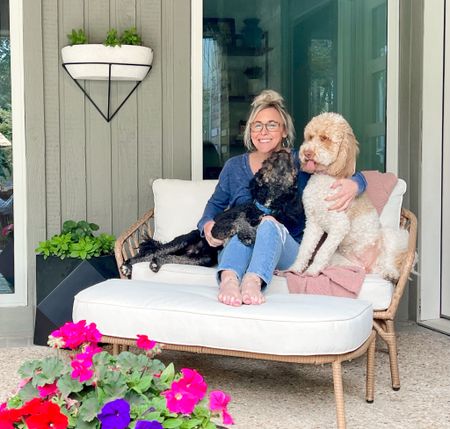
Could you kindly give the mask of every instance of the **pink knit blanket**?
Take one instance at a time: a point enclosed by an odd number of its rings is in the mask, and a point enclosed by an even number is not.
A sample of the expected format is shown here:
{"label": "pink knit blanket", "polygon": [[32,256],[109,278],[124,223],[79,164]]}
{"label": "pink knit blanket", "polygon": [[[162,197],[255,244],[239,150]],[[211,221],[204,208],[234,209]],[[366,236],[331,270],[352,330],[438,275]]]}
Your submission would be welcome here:
{"label": "pink knit blanket", "polygon": [[297,293],[321,295],[328,295],[342,297],[356,298],[359,293],[366,274],[364,269],[356,266],[329,266],[322,271],[319,275],[315,277],[290,271],[283,273],[286,277],[289,291],[289,293]]}
{"label": "pink knit blanket", "polygon": [[[318,276],[311,276],[290,271],[276,272],[276,275],[284,276],[287,280],[288,288],[290,293],[298,293],[324,295],[355,298],[358,296],[366,274],[363,268],[355,266],[329,266],[322,271]],[[397,177],[391,173],[381,173],[377,171],[364,171],[363,173],[367,181],[366,193],[380,214],[390,195],[397,182]]]}

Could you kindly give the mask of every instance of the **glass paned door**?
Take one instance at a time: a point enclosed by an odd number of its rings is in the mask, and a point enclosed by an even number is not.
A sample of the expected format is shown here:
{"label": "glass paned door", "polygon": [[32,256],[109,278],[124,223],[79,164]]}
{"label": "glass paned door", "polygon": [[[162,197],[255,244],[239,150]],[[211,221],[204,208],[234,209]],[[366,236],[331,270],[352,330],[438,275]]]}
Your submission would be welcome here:
{"label": "glass paned door", "polygon": [[4,0],[0,2],[0,294],[14,293],[14,236],[13,203],[12,160],[12,132],[11,109],[10,33],[9,22],[9,2]]}
{"label": "glass paned door", "polygon": [[318,3],[305,0],[203,0],[203,174],[205,178],[215,178],[228,157],[245,152],[242,134],[252,98],[264,88],[276,89],[283,95],[293,117],[297,133],[296,147],[301,145],[304,125],[314,116],[324,111],[336,111],[343,114],[350,122],[360,143],[359,169],[385,170],[386,152],[386,136],[387,0],[330,0]]}

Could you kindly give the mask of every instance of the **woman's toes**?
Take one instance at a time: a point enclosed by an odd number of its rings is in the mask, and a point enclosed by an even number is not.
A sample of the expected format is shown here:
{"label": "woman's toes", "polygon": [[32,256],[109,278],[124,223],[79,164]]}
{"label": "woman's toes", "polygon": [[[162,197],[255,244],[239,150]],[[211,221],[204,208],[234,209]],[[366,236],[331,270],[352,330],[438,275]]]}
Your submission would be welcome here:
{"label": "woman's toes", "polygon": [[241,287],[242,291],[242,303],[250,305],[259,305],[265,302],[265,298],[261,291],[261,280],[258,276],[251,274],[244,276]]}
{"label": "woman's toes", "polygon": [[218,297],[219,302],[221,302],[227,305],[236,306],[240,306],[242,303],[242,298],[239,285],[238,279],[234,276],[229,276],[222,279],[220,286]]}

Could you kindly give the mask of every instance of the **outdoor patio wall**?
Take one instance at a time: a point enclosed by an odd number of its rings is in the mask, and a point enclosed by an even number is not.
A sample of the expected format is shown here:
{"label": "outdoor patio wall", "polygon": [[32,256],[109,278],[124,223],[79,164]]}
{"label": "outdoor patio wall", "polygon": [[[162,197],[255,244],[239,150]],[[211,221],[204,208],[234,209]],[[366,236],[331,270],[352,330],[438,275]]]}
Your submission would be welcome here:
{"label": "outdoor patio wall", "polygon": [[[99,224],[102,232],[119,234],[153,205],[149,183],[151,179],[162,177],[190,178],[190,0],[23,0],[24,24],[25,107],[26,119],[28,278],[28,307],[2,310],[2,319],[9,322],[0,329],[0,338],[7,336],[31,338],[35,297],[35,249],[38,242],[59,232],[63,221],[84,219]],[[120,31],[135,25],[145,45],[154,49],[153,69],[112,121],[108,123],[102,118],[61,66],[61,48],[68,44],[67,34],[74,28],[84,28],[90,42],[99,43],[105,39],[108,29],[115,28]],[[99,104],[106,106],[107,93],[105,82],[85,81],[85,87]],[[114,103],[126,96],[132,83],[120,82],[112,85],[112,99]]]}

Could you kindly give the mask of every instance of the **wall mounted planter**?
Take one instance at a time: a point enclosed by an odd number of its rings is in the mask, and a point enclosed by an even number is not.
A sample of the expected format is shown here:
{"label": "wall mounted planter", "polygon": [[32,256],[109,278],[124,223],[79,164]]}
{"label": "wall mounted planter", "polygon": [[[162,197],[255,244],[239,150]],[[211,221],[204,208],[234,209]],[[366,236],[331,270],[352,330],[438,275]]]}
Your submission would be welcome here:
{"label": "wall mounted planter", "polygon": [[111,64],[111,80],[138,81],[142,81],[145,77],[150,69],[153,58],[153,51],[149,47],[126,45],[112,47],[101,44],[84,44],[63,47],[61,53],[64,66],[73,79],[102,80],[109,80],[109,69]]}
{"label": "wall mounted planter", "polygon": [[[83,44],[63,47],[61,52],[62,58],[62,65],[68,74],[91,102],[104,119],[109,123],[117,113],[146,76],[152,68],[153,54],[153,50],[148,47],[129,45],[124,45],[112,47],[99,44]],[[98,106],[85,89],[79,82],[81,80],[104,80],[108,82],[107,91],[107,106],[106,113]],[[111,109],[111,85],[112,81],[133,81],[137,83],[134,86],[115,110]]]}

